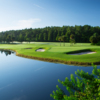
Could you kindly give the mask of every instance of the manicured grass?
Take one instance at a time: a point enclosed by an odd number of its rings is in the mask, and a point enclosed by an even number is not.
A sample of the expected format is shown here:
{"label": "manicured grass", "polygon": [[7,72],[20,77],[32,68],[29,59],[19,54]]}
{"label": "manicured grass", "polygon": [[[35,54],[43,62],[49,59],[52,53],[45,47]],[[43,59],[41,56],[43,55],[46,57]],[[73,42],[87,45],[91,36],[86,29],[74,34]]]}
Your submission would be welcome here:
{"label": "manicured grass", "polygon": [[[0,44],[0,49],[9,49],[16,50],[18,54],[20,54],[33,57],[46,58],[56,60],[64,61],[67,62],[65,61],[71,62],[69,61],[78,62],[88,63],[96,62],[100,62],[100,46],[94,46],[89,44],[91,43],[76,43],[75,45],[71,46],[70,47],[70,43],[65,43],[65,45],[64,47],[62,42],[60,47],[60,43],[44,42],[34,42],[36,43],[24,44],[26,43],[22,44]],[[72,51],[83,50],[85,49],[89,49],[93,51],[94,51],[98,52],[93,54],[75,55],[71,55],[65,54]],[[46,50],[45,52],[36,52],[35,50],[39,48],[42,48]],[[33,48],[31,49],[25,49],[27,48]]]}

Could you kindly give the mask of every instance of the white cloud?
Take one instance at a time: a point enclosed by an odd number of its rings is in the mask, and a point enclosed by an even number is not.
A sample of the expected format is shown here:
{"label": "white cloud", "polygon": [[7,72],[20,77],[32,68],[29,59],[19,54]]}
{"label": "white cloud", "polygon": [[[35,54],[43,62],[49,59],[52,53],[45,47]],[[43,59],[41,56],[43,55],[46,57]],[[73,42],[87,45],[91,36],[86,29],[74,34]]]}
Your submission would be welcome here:
{"label": "white cloud", "polygon": [[44,8],[38,5],[34,4],[33,5],[39,8],[44,9]]}
{"label": "white cloud", "polygon": [[21,20],[20,20],[16,22],[14,22],[14,26],[4,27],[0,27],[0,33],[1,31],[14,30],[23,29],[28,28],[32,28],[33,24],[34,24],[41,21],[41,19],[35,18],[35,19]]}
{"label": "white cloud", "polygon": [[20,27],[27,27],[28,28],[33,26],[31,25],[37,22],[40,22],[42,20],[38,19],[30,19],[28,20],[19,20],[17,25]]}

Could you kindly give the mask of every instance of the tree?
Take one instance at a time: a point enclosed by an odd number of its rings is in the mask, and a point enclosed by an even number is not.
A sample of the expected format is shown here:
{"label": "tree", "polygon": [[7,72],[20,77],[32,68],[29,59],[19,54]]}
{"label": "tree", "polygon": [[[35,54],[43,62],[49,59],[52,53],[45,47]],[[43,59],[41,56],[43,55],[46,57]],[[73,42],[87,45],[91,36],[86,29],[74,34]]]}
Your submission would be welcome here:
{"label": "tree", "polygon": [[20,34],[18,38],[18,40],[22,43],[24,40],[24,38],[22,34]]}
{"label": "tree", "polygon": [[7,41],[8,34],[6,32],[3,36],[3,40],[2,40],[5,44]]}
{"label": "tree", "polygon": [[48,40],[50,43],[53,39],[53,34],[52,30],[49,30],[48,35]]}
{"label": "tree", "polygon": [[[57,39],[61,36],[65,35],[66,37],[66,42],[69,42],[70,40],[70,35],[73,34],[75,35],[74,40],[75,40],[74,42],[81,42],[88,43],[90,42],[89,39],[94,33],[98,33],[99,37],[100,35],[100,27],[96,26],[96,27],[89,26],[89,25],[80,26],[74,25],[76,26],[71,26],[55,27],[56,26],[52,27],[53,26],[49,27],[42,28],[32,29],[33,28],[28,29],[16,30],[12,30],[8,31],[0,32],[0,36],[2,39],[2,44],[3,42],[5,43],[7,42],[8,36],[8,35],[12,37],[13,36],[16,38],[14,39],[10,38],[12,39],[9,41],[13,42],[13,40],[16,41],[20,41],[20,34],[22,34],[23,40],[24,41],[26,41],[26,38],[29,38],[31,42],[32,41],[36,41],[55,42],[59,40]],[[72,43],[73,44],[73,41],[71,41]]]}
{"label": "tree", "polygon": [[11,38],[12,44],[15,38],[14,36],[11,36]]}
{"label": "tree", "polygon": [[62,38],[60,37],[58,37],[58,41],[60,41],[60,45],[61,47],[61,42]]}
{"label": "tree", "polygon": [[61,36],[61,32],[59,31],[57,32],[56,41],[60,41],[57,39]]}
{"label": "tree", "polygon": [[0,38],[0,43],[2,43],[2,39],[3,40],[1,35]]}
{"label": "tree", "polygon": [[68,29],[67,27],[66,32],[67,40],[70,41],[70,39],[71,29],[68,25]]}
{"label": "tree", "polygon": [[70,36],[70,42],[72,46],[74,42],[75,45],[75,36],[76,35],[72,34]]}
{"label": "tree", "polygon": [[61,39],[64,43],[64,47],[65,46],[66,36],[64,34],[61,38]]}
{"label": "tree", "polygon": [[11,41],[11,36],[9,34],[6,39],[7,43],[10,43]]}
{"label": "tree", "polygon": [[39,36],[37,33],[36,36],[35,40],[38,41],[40,39],[38,38]]}
{"label": "tree", "polygon": [[97,66],[93,65],[93,69],[92,74],[89,74],[81,70],[82,71],[76,70],[78,71],[74,73],[80,77],[82,78],[80,80],[77,76],[75,80],[75,78],[72,73],[71,76],[71,80],[70,82],[66,76],[65,81],[62,81],[58,79],[58,82],[62,84],[62,85],[66,87],[66,88],[70,94],[70,96],[65,95],[64,91],[59,88],[57,84],[56,88],[59,89],[55,91],[57,92],[53,91],[53,94],[50,94],[51,97],[56,100],[100,100],[100,69],[97,69]]}
{"label": "tree", "polygon": [[43,41],[43,34],[41,32],[39,35],[39,41]]}
{"label": "tree", "polygon": [[26,41],[30,43],[30,39],[28,38],[26,38]]}
{"label": "tree", "polygon": [[93,36],[92,35],[89,39],[92,44],[95,43],[97,43],[97,41],[95,37]]}
{"label": "tree", "polygon": [[89,39],[89,41],[93,44],[95,44],[99,42],[100,40],[100,35],[99,37],[98,33],[94,33]]}
{"label": "tree", "polygon": [[57,31],[55,27],[53,34],[53,41],[56,41]]}
{"label": "tree", "polygon": [[81,37],[82,30],[82,26],[79,26],[75,25],[75,38],[76,42],[81,42],[82,40],[82,35]]}
{"label": "tree", "polygon": [[44,33],[43,36],[44,37],[43,40],[46,41],[47,41],[48,38],[47,33]]}

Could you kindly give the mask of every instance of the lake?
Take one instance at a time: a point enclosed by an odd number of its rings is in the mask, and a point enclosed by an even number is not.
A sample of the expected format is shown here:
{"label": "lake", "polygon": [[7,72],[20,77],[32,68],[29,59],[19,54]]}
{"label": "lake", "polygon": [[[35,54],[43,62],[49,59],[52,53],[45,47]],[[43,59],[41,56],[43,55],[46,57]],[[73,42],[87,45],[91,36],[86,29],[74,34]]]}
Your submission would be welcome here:
{"label": "lake", "polygon": [[[75,72],[77,69],[85,71],[91,74],[93,67],[89,67],[77,66],[67,65],[55,63],[52,63],[41,61],[29,59],[16,56],[14,52],[3,52],[3,50],[0,54],[0,100],[52,100],[54,99],[50,97],[50,93],[51,94],[53,90],[57,90],[56,87],[57,84],[61,89],[65,91],[66,94],[68,94],[65,87],[63,87],[59,82],[58,84],[58,79],[62,80],[63,81],[65,80],[65,76],[66,77],[70,78],[70,74],[74,74],[76,78]],[[100,68],[100,66],[97,67]]]}

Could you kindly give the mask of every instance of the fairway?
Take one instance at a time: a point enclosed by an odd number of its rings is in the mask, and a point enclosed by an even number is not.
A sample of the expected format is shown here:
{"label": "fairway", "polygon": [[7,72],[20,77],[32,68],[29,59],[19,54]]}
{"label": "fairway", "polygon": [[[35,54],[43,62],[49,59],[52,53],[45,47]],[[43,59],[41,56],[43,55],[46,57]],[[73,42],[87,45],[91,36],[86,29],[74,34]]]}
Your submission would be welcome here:
{"label": "fairway", "polygon": [[[35,42],[28,44],[29,43],[15,44],[0,44],[0,49],[8,49],[16,51],[16,55],[28,58],[36,59],[45,61],[56,62],[68,64],[72,64],[85,65],[91,65],[91,63],[100,64],[100,46],[94,46],[89,44],[91,43],[77,43],[72,46],[70,46],[70,43],[65,43],[65,47],[63,43],[61,43],[61,47],[59,42]],[[78,50],[85,50],[83,49],[88,49],[92,51],[93,51],[97,52],[93,54],[75,55],[71,55],[65,54],[69,52],[74,52]],[[36,52],[37,48],[38,49],[41,48],[45,49],[45,51],[43,52]]]}

